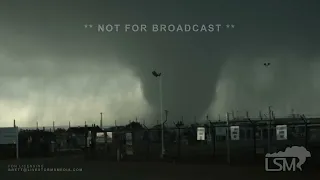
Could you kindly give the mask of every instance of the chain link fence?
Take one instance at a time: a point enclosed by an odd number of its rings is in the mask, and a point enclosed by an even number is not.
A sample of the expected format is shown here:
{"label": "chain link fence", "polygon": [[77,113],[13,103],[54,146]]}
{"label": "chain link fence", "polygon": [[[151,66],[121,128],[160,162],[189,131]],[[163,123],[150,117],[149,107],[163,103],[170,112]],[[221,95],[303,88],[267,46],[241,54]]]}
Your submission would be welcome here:
{"label": "chain link fence", "polygon": [[[116,160],[117,150],[120,148],[123,155],[121,160],[126,161],[171,161],[208,163],[223,162],[234,164],[244,164],[263,163],[266,153],[272,153],[280,151],[284,151],[286,147],[297,146],[302,146],[311,152],[312,156],[308,162],[317,164],[320,159],[320,123],[319,119],[312,119],[300,118],[298,119],[284,119],[262,120],[257,119],[237,120],[230,120],[229,123],[225,122],[212,122],[205,124],[196,124],[187,126],[175,127],[170,128],[165,126],[164,131],[164,146],[166,151],[164,160],[161,157],[161,128],[149,128],[118,130],[113,132],[114,136],[112,142],[108,146],[111,151],[109,151],[109,157],[114,157],[110,159]],[[277,140],[276,135],[276,125],[287,125],[287,140]],[[126,150],[125,133],[132,133],[132,145],[133,155],[126,155]],[[228,130],[232,126],[240,126],[239,140],[231,140],[231,136]],[[205,127],[206,139],[202,141],[197,140],[197,127]]]}
{"label": "chain link fence", "polygon": [[[63,133],[55,132],[55,141],[58,146],[56,149],[58,154],[64,153],[64,149],[70,149],[78,148],[83,155],[87,158],[114,161],[160,161],[181,162],[204,163],[226,163],[243,165],[246,164],[264,164],[265,154],[283,151],[288,147],[295,146],[304,146],[311,154],[311,158],[308,158],[307,164],[319,164],[320,160],[320,118],[306,118],[302,115],[298,118],[274,118],[271,120],[261,118],[257,119],[244,118],[240,119],[234,119],[227,121],[216,121],[212,122],[207,119],[207,123],[187,125],[177,123],[175,127],[164,126],[164,142],[165,154],[164,158],[161,157],[162,149],[162,132],[161,125],[154,126],[153,128],[148,128],[137,122],[132,122],[128,125],[123,127],[114,127],[102,133],[100,129],[99,134],[104,133],[105,140],[101,139],[100,136],[90,136],[98,133],[91,127],[91,133],[88,133],[88,129],[84,128],[80,131],[70,131],[71,128]],[[276,129],[277,125],[287,125],[287,138],[278,141]],[[26,145],[29,136],[19,138],[21,142],[20,150],[22,155],[22,150],[26,148],[33,152],[38,153]],[[239,126],[239,140],[233,140],[230,129],[231,126]],[[205,140],[197,140],[197,127],[201,127],[205,129]],[[8,146],[1,146],[3,154],[8,151]],[[27,135],[27,131],[21,134]],[[37,138],[33,138],[34,144]],[[50,134],[50,141],[53,141]]]}

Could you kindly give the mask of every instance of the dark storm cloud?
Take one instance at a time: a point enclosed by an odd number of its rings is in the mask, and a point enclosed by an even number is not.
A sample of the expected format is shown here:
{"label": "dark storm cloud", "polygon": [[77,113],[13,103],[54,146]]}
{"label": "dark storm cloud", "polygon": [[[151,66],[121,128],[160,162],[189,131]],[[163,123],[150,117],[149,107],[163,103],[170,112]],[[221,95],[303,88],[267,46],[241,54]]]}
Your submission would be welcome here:
{"label": "dark storm cloud", "polygon": [[[295,66],[308,65],[316,55],[319,45],[315,35],[319,29],[319,25],[314,23],[318,17],[315,4],[299,1],[267,1],[263,2],[251,1],[181,1],[181,3],[160,1],[139,2],[135,1],[34,1],[3,1],[0,10],[0,19],[2,23],[0,48],[3,54],[17,61],[29,63],[45,59],[53,66],[46,65],[47,69],[38,68],[27,66],[31,69],[22,68],[18,71],[11,71],[12,68],[2,68],[1,76],[29,76],[33,74],[44,75],[49,78],[71,74],[103,74],[105,66],[111,63],[115,63],[131,69],[142,84],[143,94],[152,107],[157,108],[159,104],[158,89],[158,83],[151,73],[154,69],[163,73],[163,86],[164,108],[170,110],[174,116],[184,115],[190,118],[206,114],[211,103],[215,104],[215,114],[218,109],[224,112],[245,104],[245,108],[264,107],[268,104],[277,104],[284,107],[283,100],[273,96],[274,91],[282,96],[288,93],[289,89],[278,91],[274,87],[287,86],[290,80],[295,81],[296,77],[293,72],[281,71],[281,69]],[[235,30],[208,33],[101,33],[83,28],[83,24],[135,24],[226,24],[231,23],[236,25]],[[254,81],[247,81],[251,77],[263,72],[254,72],[255,68],[262,68],[254,62],[261,62],[261,58],[279,62],[279,69],[273,72],[277,73],[277,78],[270,82],[268,88],[261,85],[253,84]],[[225,80],[233,81],[233,89],[227,89],[228,94],[237,94],[232,100],[221,99],[221,94],[215,93],[217,85]],[[251,102],[239,103],[239,98],[250,97],[255,100]],[[266,98],[270,101],[264,102],[260,101],[262,91],[268,91]],[[289,57],[293,54],[297,55],[294,63],[279,57]],[[245,66],[250,70],[231,69],[235,66]],[[308,79],[311,75],[303,73],[298,79]],[[248,83],[250,88],[244,88],[242,83]],[[94,93],[94,87],[87,91]],[[91,64],[93,69],[87,68]],[[299,80],[300,85],[304,82]]]}

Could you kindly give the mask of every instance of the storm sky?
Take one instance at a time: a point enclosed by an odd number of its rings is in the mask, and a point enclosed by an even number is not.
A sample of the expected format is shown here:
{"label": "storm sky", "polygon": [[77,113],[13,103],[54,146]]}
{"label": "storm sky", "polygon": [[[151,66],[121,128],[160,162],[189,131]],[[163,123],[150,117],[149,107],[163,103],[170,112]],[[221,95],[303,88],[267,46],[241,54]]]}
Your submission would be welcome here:
{"label": "storm sky", "polygon": [[[154,70],[162,73],[163,108],[169,110],[169,120],[176,120],[183,115],[186,121],[194,121],[195,116],[200,120],[208,113],[212,119],[231,110],[243,113],[248,110],[252,116],[256,116],[260,110],[264,111],[271,105],[276,115],[283,116],[291,113],[291,109],[307,115],[319,115],[320,95],[319,22],[319,6],[317,1],[297,1],[281,0],[256,1],[251,0],[233,1],[222,0],[182,1],[135,1],[129,0],[107,1],[79,0],[75,1],[61,0],[47,1],[1,0],[0,8],[0,126],[11,126],[14,118],[19,126],[35,126],[38,120],[40,126],[51,125],[53,120],[58,125],[67,125],[69,120],[74,125],[89,123],[99,123],[100,112],[104,113],[104,125],[112,125],[116,119],[118,123],[125,123],[136,118],[150,124],[155,123],[159,116],[159,81],[150,73]],[[97,24],[118,24],[122,27],[126,24],[170,24],[222,24],[219,32],[130,32],[97,32]],[[226,29],[225,24],[234,24],[234,29]],[[272,66],[264,67],[263,62],[270,62]],[[92,24],[93,28],[85,28],[84,24]]]}

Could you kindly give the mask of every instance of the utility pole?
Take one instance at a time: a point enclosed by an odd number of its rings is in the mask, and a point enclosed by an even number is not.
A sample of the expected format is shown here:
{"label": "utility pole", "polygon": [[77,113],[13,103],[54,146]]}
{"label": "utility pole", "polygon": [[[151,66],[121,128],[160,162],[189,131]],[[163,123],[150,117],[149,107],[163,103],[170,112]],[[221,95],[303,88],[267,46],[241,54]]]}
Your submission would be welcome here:
{"label": "utility pole", "polygon": [[100,116],[101,114],[100,124],[100,128],[103,129],[102,116],[103,113],[101,111]]}
{"label": "utility pole", "polygon": [[55,122],[53,120],[53,132],[55,132]]}
{"label": "utility pole", "polygon": [[39,129],[38,124],[38,120],[36,123],[36,127],[38,131]]}
{"label": "utility pole", "polygon": [[163,116],[163,104],[162,89],[162,77],[161,72],[159,73],[155,71],[154,72],[153,70],[152,75],[155,77],[159,79],[159,93],[160,109],[160,118],[162,133],[162,151],[161,156],[163,159],[164,155],[164,148],[163,135],[164,137],[163,132],[164,127]]}
{"label": "utility pole", "polygon": [[[164,143],[164,129],[163,114],[163,105],[162,90],[162,77],[160,74],[159,79],[159,91],[160,107],[160,114],[161,128],[162,136],[161,134],[162,138],[162,151],[161,156],[163,159],[165,154]],[[167,111],[166,112],[167,114]]]}

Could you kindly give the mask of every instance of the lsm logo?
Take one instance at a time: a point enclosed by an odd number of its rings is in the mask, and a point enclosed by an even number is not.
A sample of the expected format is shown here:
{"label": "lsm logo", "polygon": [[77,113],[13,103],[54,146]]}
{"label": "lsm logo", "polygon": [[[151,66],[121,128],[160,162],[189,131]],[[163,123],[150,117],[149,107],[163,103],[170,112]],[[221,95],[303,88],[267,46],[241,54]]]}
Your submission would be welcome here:
{"label": "lsm logo", "polygon": [[306,161],[307,157],[311,157],[311,153],[304,147],[292,146],[293,147],[288,147],[284,152],[280,151],[280,152],[269,154],[271,153],[267,153],[265,157],[265,170],[269,172],[292,171],[296,171],[297,168],[298,169],[302,172],[302,167],[301,167]]}

